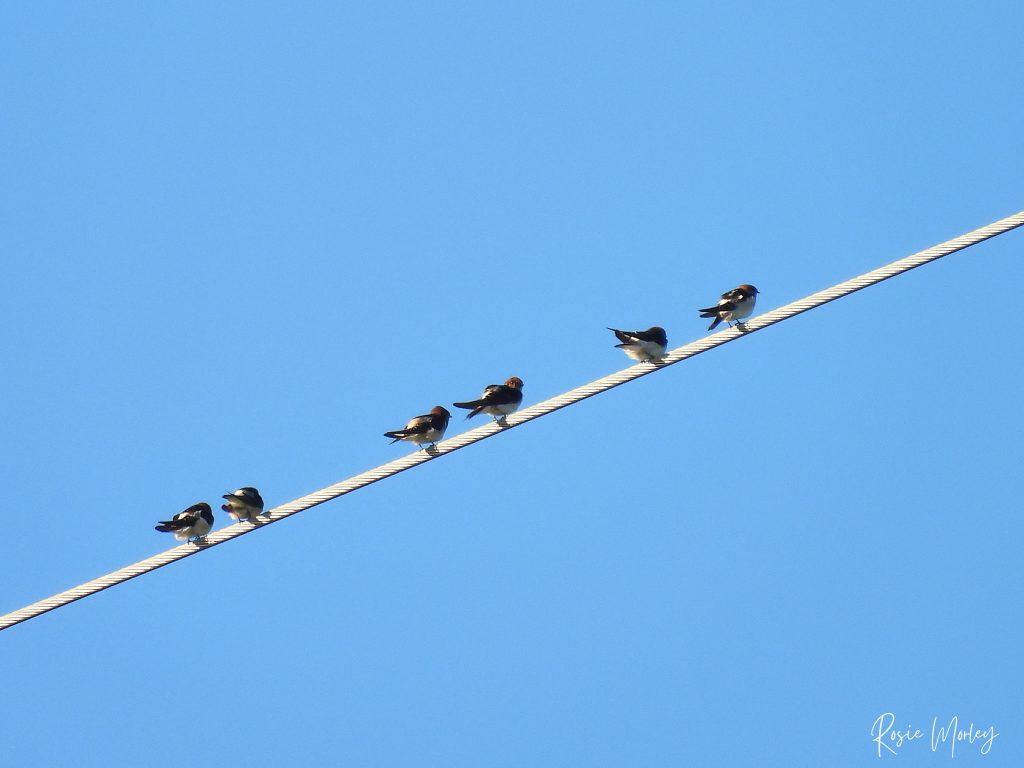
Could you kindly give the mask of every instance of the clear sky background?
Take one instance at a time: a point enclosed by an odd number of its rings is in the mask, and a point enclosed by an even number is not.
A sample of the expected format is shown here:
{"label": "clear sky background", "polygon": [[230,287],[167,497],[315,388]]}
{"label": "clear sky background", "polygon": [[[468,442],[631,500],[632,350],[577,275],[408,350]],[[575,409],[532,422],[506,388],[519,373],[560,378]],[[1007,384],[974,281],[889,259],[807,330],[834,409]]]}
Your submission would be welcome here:
{"label": "clear sky background", "polygon": [[[0,612],[11,610],[170,547],[154,522],[241,485],[256,484],[272,507],[404,454],[381,435],[433,406],[477,396],[484,385],[520,375],[530,405],[628,365],[605,327],[666,326],[673,348],[706,333],[695,310],[743,281],[759,286],[762,312],[1022,209],[1021,3],[982,3],[74,3],[6,3],[0,11],[0,206],[4,557],[0,561]],[[0,763],[12,766],[378,766],[879,765],[869,730],[885,711],[927,735],[901,748],[900,765],[949,765],[948,747],[928,744],[933,717],[997,728],[990,754],[961,743],[952,764],[1020,765],[1024,759],[1020,613],[1021,447],[1019,304],[1024,233],[1012,233],[0,634]]]}

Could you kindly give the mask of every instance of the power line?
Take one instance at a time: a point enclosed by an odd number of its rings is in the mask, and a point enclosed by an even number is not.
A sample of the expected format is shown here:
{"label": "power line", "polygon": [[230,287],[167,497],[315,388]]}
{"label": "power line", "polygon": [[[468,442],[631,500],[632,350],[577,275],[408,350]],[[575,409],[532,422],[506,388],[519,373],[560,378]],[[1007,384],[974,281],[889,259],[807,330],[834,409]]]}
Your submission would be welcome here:
{"label": "power line", "polygon": [[275,508],[260,523],[242,522],[208,534],[205,545],[186,543],[0,617],[0,631],[115,585],[197,553],[351,492],[603,392],[659,370],[900,274],[1024,225],[1024,210],[998,221],[751,319],[745,325],[745,329],[730,328],[672,350],[656,365],[641,363],[509,415],[503,423],[492,422],[443,441],[429,452],[416,452]]}

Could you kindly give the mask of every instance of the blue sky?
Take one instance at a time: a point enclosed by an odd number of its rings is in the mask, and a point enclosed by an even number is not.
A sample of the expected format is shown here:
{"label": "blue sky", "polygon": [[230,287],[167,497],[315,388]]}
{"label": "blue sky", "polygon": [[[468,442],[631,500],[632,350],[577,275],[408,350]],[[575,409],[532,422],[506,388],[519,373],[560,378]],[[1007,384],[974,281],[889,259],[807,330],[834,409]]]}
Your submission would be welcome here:
{"label": "blue sky", "polygon": [[[56,3],[7,4],[0,12],[0,245],[5,265],[0,310],[6,519],[0,612],[14,609],[169,547],[152,524],[196,502],[251,483],[275,506],[403,454],[381,435],[431,407],[476,396],[485,384],[521,376],[528,405],[628,365],[604,327],[664,326],[674,347],[706,332],[695,311],[742,281],[758,286],[762,312],[1022,209],[1020,4],[448,3]],[[984,757],[976,744],[958,745],[953,764],[1018,765],[1023,757],[1020,650],[1020,363],[1012,310],[1024,274],[1017,231],[0,634],[5,765],[551,765],[878,764],[870,726],[883,713],[922,731],[955,715],[1000,733]],[[900,749],[903,766],[949,763],[922,738]]]}

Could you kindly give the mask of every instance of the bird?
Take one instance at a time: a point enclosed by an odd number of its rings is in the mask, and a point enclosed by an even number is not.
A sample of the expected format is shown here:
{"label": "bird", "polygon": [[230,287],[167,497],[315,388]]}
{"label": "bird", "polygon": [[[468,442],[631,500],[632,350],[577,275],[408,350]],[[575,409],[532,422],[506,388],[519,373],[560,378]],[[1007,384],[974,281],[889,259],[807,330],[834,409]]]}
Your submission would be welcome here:
{"label": "bird", "polygon": [[654,326],[645,331],[624,331],[608,327],[622,343],[614,345],[618,348],[622,349],[628,357],[642,362],[647,361],[652,362],[665,356],[667,344],[667,338],[665,330],[658,326]]}
{"label": "bird", "polygon": [[457,402],[452,405],[459,408],[471,409],[466,418],[466,420],[482,412],[488,415],[494,416],[496,420],[500,420],[517,410],[523,399],[522,387],[524,382],[519,378],[514,376],[509,378],[502,384],[487,385],[479,399],[467,402]]}
{"label": "bird", "polygon": [[437,441],[441,439],[448,425],[451,415],[443,406],[435,406],[428,414],[417,416],[410,420],[404,428],[384,433],[385,437],[393,438],[392,443],[404,440],[414,443],[422,447],[426,444],[434,445]]}
{"label": "bird", "polygon": [[214,518],[211,506],[205,502],[200,502],[175,515],[169,521],[161,521],[154,529],[161,532],[173,532],[176,539],[181,541],[204,540],[212,527]]}
{"label": "bird", "polygon": [[758,291],[753,285],[743,284],[738,287],[721,295],[719,302],[716,306],[698,310],[702,318],[715,318],[707,329],[712,330],[718,326],[724,320],[731,326],[734,321],[743,330],[742,320],[750,316],[754,308]]}
{"label": "bird", "polygon": [[263,513],[264,502],[258,490],[253,487],[241,487],[233,492],[225,494],[221,497],[228,501],[220,507],[237,521],[249,521],[256,522],[256,518]]}

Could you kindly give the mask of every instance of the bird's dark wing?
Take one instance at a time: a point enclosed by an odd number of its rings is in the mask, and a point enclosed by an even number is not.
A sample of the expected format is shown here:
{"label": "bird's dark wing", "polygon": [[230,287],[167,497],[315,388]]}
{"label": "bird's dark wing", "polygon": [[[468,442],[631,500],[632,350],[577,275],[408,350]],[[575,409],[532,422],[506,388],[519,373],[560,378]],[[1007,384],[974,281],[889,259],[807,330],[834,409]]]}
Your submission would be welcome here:
{"label": "bird's dark wing", "polygon": [[160,521],[160,525],[156,526],[156,530],[163,532],[177,531],[190,526],[197,520],[199,514],[188,515],[186,511],[175,515],[171,520],[165,521]]}
{"label": "bird's dark wing", "polygon": [[494,404],[502,401],[494,399],[497,393],[504,389],[508,388],[503,385],[488,385],[483,392],[481,398],[473,401],[460,402],[452,403],[456,407],[470,409],[478,408],[484,406]]}
{"label": "bird's dark wing", "polygon": [[203,511],[209,507],[204,503],[199,503],[191,506],[174,517],[179,520],[186,521],[186,525],[190,525],[200,518]]}
{"label": "bird's dark wing", "polygon": [[651,331],[634,331],[630,335],[641,341],[663,344],[666,340],[663,332]]}
{"label": "bird's dark wing", "polygon": [[725,301],[713,307],[705,308],[698,310],[701,314],[700,317],[708,318],[717,316],[719,313],[732,311],[736,309],[736,305],[731,301]]}
{"label": "bird's dark wing", "polygon": [[426,433],[431,427],[431,422],[434,417],[431,415],[423,415],[412,418],[406,427],[402,429],[384,433],[384,436],[399,439],[413,435]]}
{"label": "bird's dark wing", "polygon": [[741,288],[736,288],[722,295],[721,299],[733,302],[742,301],[749,297],[746,291]]}

